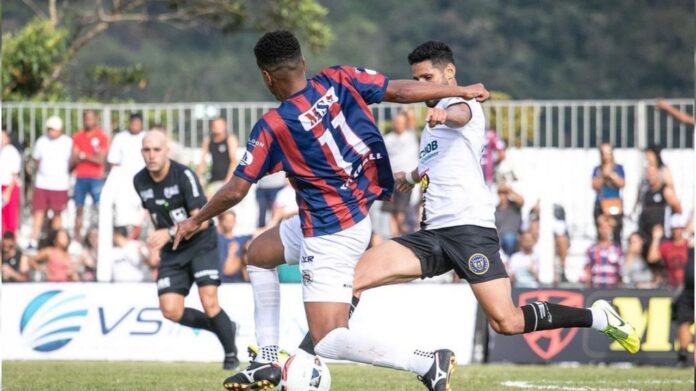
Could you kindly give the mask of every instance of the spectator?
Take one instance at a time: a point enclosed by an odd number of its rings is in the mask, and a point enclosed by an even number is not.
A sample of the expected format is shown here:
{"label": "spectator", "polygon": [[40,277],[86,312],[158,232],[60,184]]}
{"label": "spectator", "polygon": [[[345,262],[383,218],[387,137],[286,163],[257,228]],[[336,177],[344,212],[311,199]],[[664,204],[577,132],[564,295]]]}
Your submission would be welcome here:
{"label": "spectator", "polygon": [[221,273],[221,282],[226,283],[232,283],[245,282],[244,271],[244,265],[242,261],[245,245],[251,239],[251,235],[236,236],[234,232],[236,221],[236,213],[230,210],[220,216],[218,235],[218,257]]}
{"label": "spectator", "polygon": [[595,222],[599,221],[597,216],[604,215],[610,216],[614,221],[613,239],[616,243],[620,243],[623,223],[623,202],[621,196],[621,190],[625,185],[625,176],[623,166],[615,162],[612,146],[608,142],[604,142],[599,145],[600,159],[600,165],[596,167],[593,172],[592,187],[597,193],[594,210],[594,216]]}
{"label": "spectator", "polygon": [[79,242],[82,234],[83,214],[86,196],[90,195],[95,212],[98,206],[104,181],[104,172],[106,156],[109,145],[109,138],[98,125],[97,116],[95,110],[86,110],[83,114],[84,129],[77,132],[73,137],[73,144],[72,163],[74,167],[76,179],[73,191],[73,196],[76,209],[74,231],[74,238]]}
{"label": "spectator", "polygon": [[519,241],[520,251],[513,254],[509,259],[507,265],[507,271],[514,286],[518,288],[534,288],[538,287],[538,268],[539,262],[538,255],[534,250],[535,242],[531,233],[524,232],[519,235]]}
{"label": "spectator", "polygon": [[653,229],[653,239],[650,245],[648,253],[647,260],[650,264],[658,265],[658,268],[666,272],[666,280],[669,287],[677,289],[683,284],[684,270],[688,257],[688,242],[684,236],[684,229],[687,224],[687,219],[682,214],[673,214],[670,219],[670,225],[673,232],[670,239],[659,240],[664,237],[664,231],[662,225],[656,225]]}
{"label": "spectator", "polygon": [[484,148],[481,165],[486,184],[490,186],[494,184],[496,179],[496,171],[497,167],[506,157],[506,146],[504,141],[498,137],[496,130],[491,128],[486,132]]}
{"label": "spectator", "polygon": [[33,148],[32,158],[36,161],[37,169],[34,192],[32,201],[33,223],[29,247],[34,251],[37,247],[41,234],[44,220],[48,211],[52,211],[53,215],[51,226],[52,230],[59,230],[61,226],[61,213],[66,208],[68,200],[68,191],[70,184],[70,163],[72,151],[72,141],[69,137],[62,134],[63,122],[57,115],[47,118],[45,125],[48,134],[40,137]]}
{"label": "spectator", "polygon": [[[134,226],[138,227],[142,224],[143,216],[140,199],[132,184],[133,178],[145,165],[141,152],[142,140],[144,136],[143,130],[142,116],[138,113],[132,113],[129,118],[127,131],[121,131],[114,136],[107,158],[108,163],[112,166],[110,176],[115,183],[113,188],[118,189],[118,194],[115,198],[114,226]],[[136,234],[139,229],[135,229]]]}
{"label": "spectator", "polygon": [[159,123],[154,125],[149,129],[152,131],[160,131],[165,134],[168,138],[169,154],[169,158],[181,164],[188,166],[189,162],[184,148],[179,142],[174,139],[172,134],[161,124]]}
{"label": "spectator", "polygon": [[648,186],[640,201],[642,210],[640,215],[638,224],[640,232],[648,244],[653,233],[653,229],[657,224],[664,228],[666,210],[669,205],[673,213],[681,213],[681,205],[673,188],[665,185],[662,177],[658,168],[654,166],[646,166],[646,181]]}
{"label": "spectator", "polygon": [[643,256],[644,241],[639,232],[633,232],[628,239],[628,244],[622,267],[622,279],[625,286],[640,288],[655,288],[655,278],[647,262]]}
{"label": "spectator", "polygon": [[0,200],[0,205],[2,206],[1,227],[1,233],[10,232],[16,234],[19,226],[20,191],[19,190],[20,183],[19,178],[22,162],[21,156],[16,147],[11,143],[11,139],[7,130],[3,128],[0,137],[0,183],[1,187]]}
{"label": "spectator", "polygon": [[675,118],[679,121],[687,125],[694,126],[695,122],[693,115],[680,110],[670,104],[669,102],[664,99],[658,99],[656,102],[656,107],[660,110],[664,111]]}
{"label": "spectator", "polygon": [[27,258],[22,253],[20,249],[16,246],[15,235],[12,231],[6,231],[2,237],[2,282],[24,282],[28,280],[29,263]]}
{"label": "spectator", "polygon": [[45,281],[52,282],[59,282],[78,281],[79,279],[71,259],[68,249],[70,242],[70,238],[67,230],[60,228],[60,229],[51,231],[48,238],[49,245],[41,249],[30,261],[31,268],[39,272],[45,277]]}
{"label": "spectator", "polygon": [[[418,155],[419,145],[416,134],[413,130],[408,129],[409,118],[406,112],[400,111],[392,122],[392,131],[383,137],[393,172],[409,172],[413,169],[413,165]],[[410,232],[409,228],[406,223],[411,199],[411,191],[403,192],[395,189],[392,201],[383,202],[382,211],[390,214],[390,232],[392,236],[396,236]]]}
{"label": "spectator", "polygon": [[81,281],[89,282],[96,281],[96,267],[98,260],[98,237],[99,235],[97,226],[91,226],[86,233],[82,243],[82,250],[79,259],[79,272]]}
{"label": "spectator", "polygon": [[210,130],[211,134],[203,140],[201,151],[201,159],[197,167],[196,173],[199,178],[203,178],[207,163],[207,157],[210,153],[211,159],[210,175],[207,181],[206,193],[208,198],[219,189],[222,185],[230,179],[237,164],[237,160],[236,156],[238,145],[238,141],[236,137],[227,133],[225,118],[219,117],[210,121]]}
{"label": "spectator", "polygon": [[113,248],[109,256],[113,259],[111,260],[112,270],[112,282],[141,282],[146,281],[147,267],[144,261],[146,258],[146,251],[143,244],[139,241],[129,239],[128,231],[127,227],[114,227],[113,236]]}
{"label": "spectator", "polygon": [[270,211],[272,216],[272,207],[278,195],[282,190],[285,187],[286,181],[284,172],[278,172],[264,177],[258,181],[256,191],[256,198],[258,205],[259,211],[257,227],[265,227],[267,215]]}
{"label": "spectator", "polygon": [[606,289],[619,288],[621,281],[621,263],[622,249],[613,239],[612,234],[614,230],[613,224],[616,222],[611,216],[603,215],[599,215],[596,221],[598,241],[587,250],[587,261],[585,269],[586,273],[585,280],[588,286],[594,288]]}
{"label": "spectator", "polygon": [[496,225],[500,239],[501,247],[505,254],[509,256],[516,252],[517,246],[517,239],[522,227],[522,207],[524,203],[524,198],[519,194],[515,192],[512,188],[505,184],[501,184],[498,188],[499,202],[495,212]]}

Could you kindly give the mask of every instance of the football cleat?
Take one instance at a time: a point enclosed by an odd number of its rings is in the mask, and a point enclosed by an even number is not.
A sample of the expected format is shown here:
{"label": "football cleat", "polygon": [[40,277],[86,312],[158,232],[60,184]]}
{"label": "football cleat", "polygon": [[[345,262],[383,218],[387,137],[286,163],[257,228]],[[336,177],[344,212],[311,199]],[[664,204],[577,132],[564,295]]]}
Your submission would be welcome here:
{"label": "football cleat", "polygon": [[[247,352],[252,361],[255,361],[260,349],[257,345],[253,344],[247,346]],[[289,352],[283,349],[278,351],[278,361],[281,368],[290,356]]]}
{"label": "football cleat", "polygon": [[456,359],[453,351],[446,349],[434,351],[434,361],[429,371],[424,376],[418,376],[418,378],[426,387],[429,391],[451,391],[450,378],[456,367]]}
{"label": "football cleat", "polygon": [[247,368],[232,376],[227,378],[222,384],[227,390],[234,391],[261,390],[268,390],[275,389],[280,384],[282,368],[276,363],[265,363],[251,362]]}
{"label": "football cleat", "polygon": [[604,300],[597,300],[592,306],[592,308],[601,310],[606,314],[608,325],[602,332],[619,343],[624,349],[630,353],[636,353],[639,351],[641,343],[640,338],[632,326],[619,316],[619,315],[609,303]]}

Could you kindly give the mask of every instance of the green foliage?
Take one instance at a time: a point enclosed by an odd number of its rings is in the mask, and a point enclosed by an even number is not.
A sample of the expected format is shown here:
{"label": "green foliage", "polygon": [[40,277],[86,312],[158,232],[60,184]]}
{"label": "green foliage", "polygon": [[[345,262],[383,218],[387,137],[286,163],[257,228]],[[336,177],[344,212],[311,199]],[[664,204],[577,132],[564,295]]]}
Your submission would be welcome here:
{"label": "green foliage", "polygon": [[533,106],[525,106],[523,102],[516,106],[499,106],[495,105],[495,101],[507,101],[511,100],[511,96],[503,92],[496,91],[492,91],[490,99],[491,104],[485,106],[489,127],[496,130],[499,136],[505,140],[510,145],[521,146],[523,138],[527,140],[527,144],[531,145],[534,135],[535,111]]}
{"label": "green foliage", "polygon": [[25,99],[29,96],[35,100],[56,100],[65,97],[63,86],[59,83],[53,84],[50,89],[39,95],[43,80],[51,74],[54,66],[62,57],[66,48],[67,31],[62,28],[56,28],[49,21],[37,18],[32,20],[16,33],[3,35],[2,56],[2,98],[7,101]]}
{"label": "green foliage", "polygon": [[272,5],[269,9],[269,16],[262,24],[263,30],[286,29],[292,31],[299,32],[312,51],[317,53],[326,48],[333,37],[332,31],[326,23],[326,18],[329,11],[315,0],[274,0]]}
{"label": "green foliage", "polygon": [[142,64],[136,64],[122,67],[103,65],[95,65],[86,71],[86,75],[93,90],[88,96],[92,97],[98,101],[111,101],[116,94],[126,94],[133,88],[144,89],[147,85],[147,73]]}

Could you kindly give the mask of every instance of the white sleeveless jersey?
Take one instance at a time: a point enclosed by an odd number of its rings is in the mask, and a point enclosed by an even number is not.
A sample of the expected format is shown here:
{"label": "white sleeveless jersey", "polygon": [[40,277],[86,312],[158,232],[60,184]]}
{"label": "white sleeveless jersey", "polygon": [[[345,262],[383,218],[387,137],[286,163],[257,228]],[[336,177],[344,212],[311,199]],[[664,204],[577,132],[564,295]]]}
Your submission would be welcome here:
{"label": "white sleeveless jersey", "polygon": [[421,135],[418,171],[422,175],[421,184],[424,201],[423,215],[421,221],[425,229],[432,229],[463,225],[472,225],[490,228],[495,228],[495,206],[492,196],[485,183],[480,163],[485,140],[485,118],[480,103],[474,100],[466,100],[459,98],[448,98],[440,101],[435,107],[445,109],[454,104],[466,103],[471,111],[472,118],[465,126],[458,128],[451,128],[445,125],[440,125],[433,128],[426,126]]}

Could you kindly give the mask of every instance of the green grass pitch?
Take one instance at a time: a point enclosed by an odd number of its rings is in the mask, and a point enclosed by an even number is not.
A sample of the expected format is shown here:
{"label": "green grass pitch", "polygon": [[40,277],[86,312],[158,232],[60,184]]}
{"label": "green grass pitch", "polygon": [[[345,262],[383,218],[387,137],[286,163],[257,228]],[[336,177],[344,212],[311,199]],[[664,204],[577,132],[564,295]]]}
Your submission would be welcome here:
{"label": "green grass pitch", "polygon": [[[131,391],[146,390],[224,390],[220,382],[231,373],[222,371],[219,364],[131,362],[100,362],[8,361],[2,363],[2,389],[6,391],[27,390],[78,391],[127,390]],[[454,374],[453,390],[556,390],[561,391],[694,390],[694,370],[651,367],[607,367],[585,366],[571,367],[549,366],[489,365],[459,366]],[[332,391],[365,390],[395,391],[426,390],[410,373],[366,366],[341,364],[330,366],[333,380]]]}

